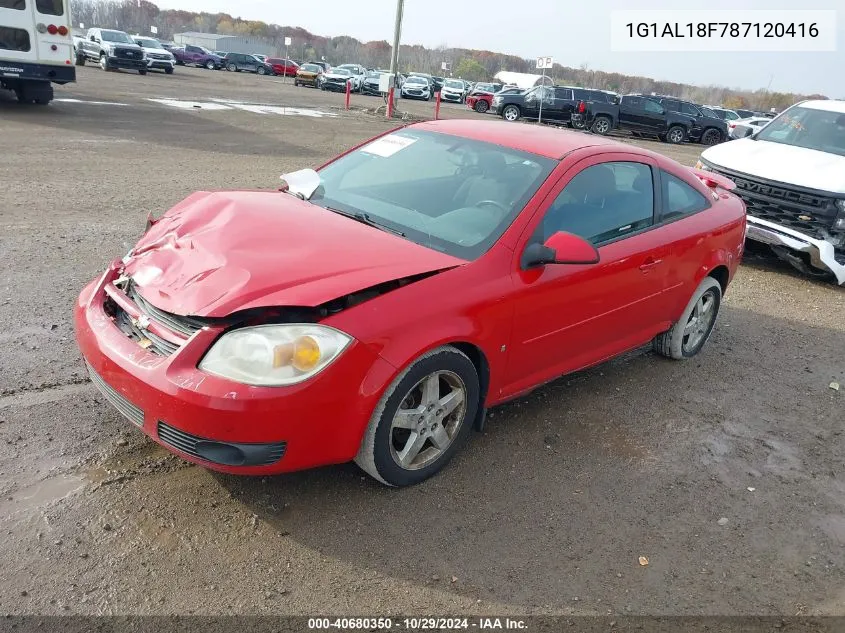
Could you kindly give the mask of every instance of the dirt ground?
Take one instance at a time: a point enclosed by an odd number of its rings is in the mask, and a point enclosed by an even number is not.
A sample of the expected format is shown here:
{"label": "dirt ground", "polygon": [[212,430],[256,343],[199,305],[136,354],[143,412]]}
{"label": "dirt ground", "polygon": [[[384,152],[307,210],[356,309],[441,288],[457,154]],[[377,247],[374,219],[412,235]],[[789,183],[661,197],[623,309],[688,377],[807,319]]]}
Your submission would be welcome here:
{"label": "dirt ground", "polygon": [[[59,100],[47,108],[23,107],[0,96],[0,181],[0,523],[3,563],[0,567],[0,612],[15,614],[583,614],[739,615],[746,614],[845,614],[845,439],[842,426],[845,392],[829,388],[832,381],[845,384],[845,305],[842,289],[802,277],[760,253],[748,258],[729,291],[717,329],[703,355],[687,363],[668,362],[642,350],[578,375],[569,376],[492,412],[489,423],[441,475],[414,489],[391,490],[374,483],[351,464],[259,480],[218,475],[173,457],[135,430],[89,385],[74,340],[70,308],[83,285],[134,244],[150,210],[159,214],[195,190],[207,188],[275,188],[284,171],[314,165],[394,124],[361,112],[341,110],[342,96],[287,85],[278,79],[178,68],[175,75],[133,75],[82,68],[77,84],[56,89]],[[639,141],[691,166],[701,148]],[[224,108],[175,105],[149,99],[197,100]],[[401,104],[421,117],[434,109],[431,103]],[[459,106],[443,105],[444,116],[477,116]],[[278,109],[228,107],[233,100]],[[379,99],[354,96],[356,107]]]}

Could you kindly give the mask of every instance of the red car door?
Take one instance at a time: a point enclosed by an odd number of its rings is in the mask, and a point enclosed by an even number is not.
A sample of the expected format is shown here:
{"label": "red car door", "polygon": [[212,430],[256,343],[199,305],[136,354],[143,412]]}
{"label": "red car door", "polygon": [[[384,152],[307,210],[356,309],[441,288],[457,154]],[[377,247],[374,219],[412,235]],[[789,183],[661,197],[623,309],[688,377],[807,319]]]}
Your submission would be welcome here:
{"label": "red car door", "polygon": [[[667,275],[665,260],[668,251],[661,242],[660,229],[655,227],[655,162],[641,156],[615,152],[596,155],[578,162],[566,171],[527,227],[515,252],[513,278],[515,286],[513,331],[509,353],[506,384],[501,397],[512,396],[565,373],[587,367],[645,343],[670,326],[670,305],[664,292]],[[543,241],[558,230],[577,234],[593,242],[600,254],[600,262],[592,265],[550,265],[524,271],[519,260],[525,247],[535,241]]]}

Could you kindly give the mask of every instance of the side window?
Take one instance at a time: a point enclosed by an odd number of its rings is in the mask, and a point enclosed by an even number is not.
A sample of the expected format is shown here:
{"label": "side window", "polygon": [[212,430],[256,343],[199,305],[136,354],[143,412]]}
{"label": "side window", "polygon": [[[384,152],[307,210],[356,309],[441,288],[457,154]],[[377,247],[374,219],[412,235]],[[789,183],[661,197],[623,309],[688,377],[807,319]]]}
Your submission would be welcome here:
{"label": "side window", "polygon": [[598,245],[646,228],[653,224],[654,208],[654,194],[651,168],[646,164],[631,162],[611,162],[588,167],[576,175],[558,196],[546,213],[542,227],[544,241],[555,232],[564,231],[578,235]]}
{"label": "side window", "polygon": [[623,106],[633,109],[642,109],[643,105],[643,100],[638,97],[624,97],[621,102]]}
{"label": "side window", "polygon": [[649,99],[644,99],[644,108],[646,112],[656,114],[663,114],[663,107],[659,104]]}
{"label": "side window", "polygon": [[8,50],[25,52],[31,49],[29,34],[26,30],[2,26],[0,26],[0,50]]}
{"label": "side window", "polygon": [[[565,88],[555,88],[554,91],[556,99],[564,100],[568,100],[573,99],[572,90]],[[575,98],[578,99],[577,95]]]}
{"label": "side window", "polygon": [[26,6],[25,0],[0,0],[0,9],[25,10]]}
{"label": "side window", "polygon": [[661,217],[662,221],[674,219],[700,211],[709,207],[709,203],[704,196],[682,180],[664,171],[660,171],[663,184],[663,211]]}
{"label": "side window", "polygon": [[668,111],[677,112],[681,111],[679,102],[675,100],[669,99],[661,101],[661,105]]}
{"label": "side window", "polygon": [[681,112],[684,114],[694,116],[701,116],[701,112],[696,108],[692,105],[688,103],[681,103]]}

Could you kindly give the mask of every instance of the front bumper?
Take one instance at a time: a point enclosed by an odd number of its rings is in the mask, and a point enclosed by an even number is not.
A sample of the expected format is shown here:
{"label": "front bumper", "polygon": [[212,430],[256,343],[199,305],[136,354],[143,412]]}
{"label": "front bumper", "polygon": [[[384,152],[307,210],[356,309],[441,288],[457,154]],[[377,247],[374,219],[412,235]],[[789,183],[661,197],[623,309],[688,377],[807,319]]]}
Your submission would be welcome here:
{"label": "front bumper", "polygon": [[271,388],[248,386],[198,371],[198,362],[224,329],[216,327],[202,327],[170,356],[155,355],[125,335],[104,310],[107,286],[111,289],[121,267],[117,260],[104,275],[84,288],[74,308],[76,339],[94,382],[114,407],[157,443],[186,459],[212,469],[235,474],[264,475],[350,461],[354,458],[373,410],[384,389],[395,376],[396,370],[367,346],[354,342],[331,366],[312,379],[293,386]]}
{"label": "front bumper", "polygon": [[430,99],[430,93],[412,93],[401,91],[401,97],[411,99],[420,99],[425,100]]}
{"label": "front bumper", "polygon": [[459,94],[449,93],[441,91],[441,101],[447,101],[452,102],[459,103],[463,101],[463,95]]}
{"label": "front bumper", "polygon": [[748,225],[747,238],[773,246],[781,246],[797,252],[807,253],[812,266],[821,270],[827,270],[833,274],[839,285],[845,285],[845,264],[837,261],[834,246],[829,242],[808,236],[796,230],[790,229],[775,223],[748,215],[747,219]]}
{"label": "front bumper", "polygon": [[130,59],[118,57],[113,57],[109,56],[107,59],[107,64],[109,68],[118,68],[136,70],[147,69],[148,65],[148,59]]}
{"label": "front bumper", "polygon": [[162,70],[173,69],[175,66],[175,61],[167,60],[149,59],[147,65],[148,69],[153,69]]}
{"label": "front bumper", "polygon": [[380,96],[381,92],[377,84],[370,84],[364,83],[362,89],[362,94],[376,96]]}

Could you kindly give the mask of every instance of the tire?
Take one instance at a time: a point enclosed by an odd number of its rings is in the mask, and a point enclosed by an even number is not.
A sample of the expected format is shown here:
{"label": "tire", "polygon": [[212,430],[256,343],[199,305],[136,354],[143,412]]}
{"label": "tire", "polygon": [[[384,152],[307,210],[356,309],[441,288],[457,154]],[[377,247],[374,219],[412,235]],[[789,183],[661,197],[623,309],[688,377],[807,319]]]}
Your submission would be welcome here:
{"label": "tire", "polygon": [[[454,347],[443,346],[423,354],[399,375],[387,389],[375,408],[355,460],[362,469],[378,481],[391,486],[405,486],[417,484],[434,475],[445,466],[465,441],[471,430],[480,400],[480,390],[477,372],[469,358]],[[444,417],[442,404],[451,394],[461,392],[463,397]],[[424,384],[432,385],[429,381],[434,379],[437,391],[427,397]],[[401,421],[414,427],[397,427],[394,423]],[[408,412],[398,418],[401,409]],[[403,465],[403,452],[408,462]],[[451,390],[442,396],[444,388]],[[442,448],[438,448],[437,441],[442,442]],[[428,398],[429,406],[424,406]]]}
{"label": "tire", "polygon": [[702,134],[700,141],[701,145],[709,145],[707,146],[718,144],[723,140],[721,131],[715,128],[707,128]]}
{"label": "tire", "polygon": [[147,69],[138,69],[139,75],[141,75],[143,76],[147,74]]}
{"label": "tire", "polygon": [[237,66],[233,63],[229,63],[226,67],[226,69],[230,72],[236,72],[237,70]]}
{"label": "tire", "polygon": [[266,69],[263,67],[259,67],[257,71],[257,74],[260,75],[266,75]]}
{"label": "tire", "polygon": [[85,66],[86,60],[86,59],[84,55],[77,54],[76,56],[75,63],[76,66]]}
{"label": "tire", "polygon": [[212,60],[208,60],[205,64],[205,68],[209,70],[214,70],[216,69],[216,65],[214,61]]}
{"label": "tire", "polygon": [[[689,303],[679,319],[670,330],[657,336],[653,341],[653,348],[656,353],[675,360],[682,360],[690,358],[698,354],[709,338],[715,325],[721,304],[722,294],[722,288],[717,280],[709,276],[704,278],[695,291]],[[703,320],[702,311],[706,305],[710,305],[706,312],[706,320]]]}
{"label": "tire", "polygon": [[484,114],[489,110],[489,104],[484,100],[478,100],[473,108],[476,112]]}
{"label": "tire", "polygon": [[593,122],[591,129],[592,132],[601,135],[607,135],[610,131],[612,127],[612,123],[609,117],[603,116],[598,116]]}
{"label": "tire", "polygon": [[502,118],[507,121],[512,122],[519,120],[521,113],[520,108],[515,105],[508,105],[503,109],[502,114]]}
{"label": "tire", "polygon": [[102,70],[107,71],[109,70],[108,63],[106,55],[101,54],[99,59],[99,63]]}
{"label": "tire", "polygon": [[669,128],[667,132],[665,137],[665,141],[671,144],[682,144],[686,137],[686,133],[685,129],[681,126],[676,125]]}
{"label": "tire", "polygon": [[586,128],[586,124],[583,118],[579,120],[578,121],[570,119],[570,124],[573,129],[575,129],[582,130]]}
{"label": "tire", "polygon": [[167,67],[169,68],[165,68],[165,73],[169,75],[170,75],[174,73],[174,68],[172,67]]}

